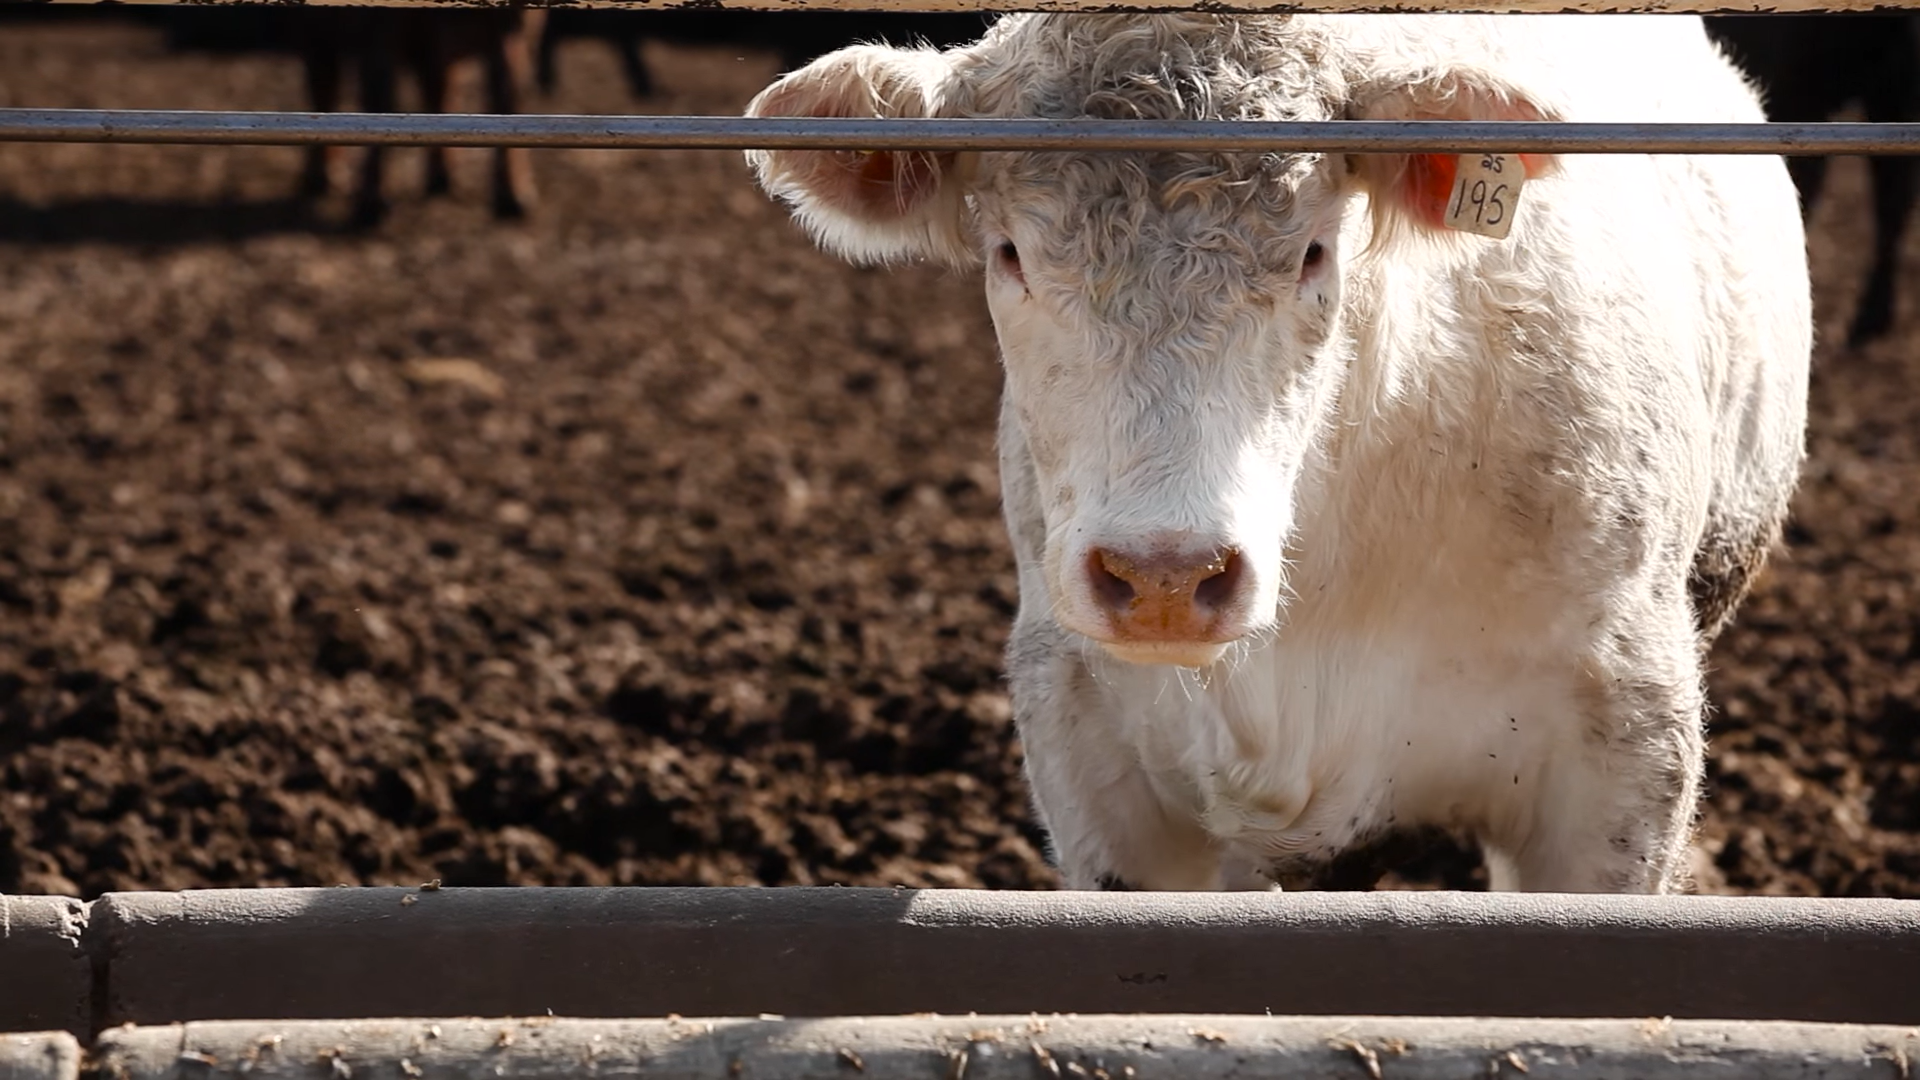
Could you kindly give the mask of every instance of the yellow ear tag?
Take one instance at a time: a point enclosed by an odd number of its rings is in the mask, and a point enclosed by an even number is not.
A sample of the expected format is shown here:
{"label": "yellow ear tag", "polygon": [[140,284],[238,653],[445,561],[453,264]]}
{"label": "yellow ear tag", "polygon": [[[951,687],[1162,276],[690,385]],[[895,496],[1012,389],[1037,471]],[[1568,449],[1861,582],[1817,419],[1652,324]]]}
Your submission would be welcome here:
{"label": "yellow ear tag", "polygon": [[1457,157],[1454,182],[1449,196],[1443,223],[1446,227],[1498,239],[1508,236],[1516,211],[1527,171],[1517,154],[1464,154]]}

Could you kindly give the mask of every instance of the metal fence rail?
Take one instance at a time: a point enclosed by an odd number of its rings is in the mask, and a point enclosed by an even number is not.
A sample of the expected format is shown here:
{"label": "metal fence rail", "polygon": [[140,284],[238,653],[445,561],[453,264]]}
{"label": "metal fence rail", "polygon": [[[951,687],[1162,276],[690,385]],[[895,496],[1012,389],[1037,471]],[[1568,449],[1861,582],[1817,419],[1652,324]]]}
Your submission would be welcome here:
{"label": "metal fence rail", "polygon": [[[1326,12],[1593,13],[1811,13],[1845,11],[1885,11],[1920,8],[1920,0],[1184,0],[877,0],[520,0],[525,6],[577,9],[622,9],[640,11],[844,11],[910,13],[960,13],[986,11],[1163,12],[1192,10],[1247,13]],[[508,0],[271,0],[277,6],[310,7],[364,6],[375,7],[504,7]],[[159,5],[230,6],[249,0],[0,0],[0,5],[52,4],[64,7],[130,3]]]}
{"label": "metal fence rail", "polygon": [[567,148],[1012,150],[1282,152],[1501,152],[1785,154],[1920,154],[1920,124],[1820,123],[1772,124],[1614,124],[1532,122],[1354,121],[1301,122],[942,119],[768,119],[741,117],[398,114],[0,109],[0,141],[297,145],[329,143]]}
{"label": "metal fence rail", "polygon": [[[305,145],[339,143],[368,145],[638,149],[1022,150],[1397,153],[1501,152],[1920,155],[1920,123],[1641,124],[1342,121],[1303,123],[1242,121],[1060,121],[1020,119],[765,119],[730,116],[596,116],[96,110],[0,108],[0,142]],[[527,6],[637,10],[947,12],[1020,11],[1336,11],[1565,12],[1764,13],[1920,10],[1920,0],[1434,0],[769,0],[523,0]],[[279,7],[473,8],[499,6],[507,0],[275,0]],[[70,9],[120,0],[0,0],[0,10],[44,6]],[[230,0],[132,0],[151,6],[243,5]]]}

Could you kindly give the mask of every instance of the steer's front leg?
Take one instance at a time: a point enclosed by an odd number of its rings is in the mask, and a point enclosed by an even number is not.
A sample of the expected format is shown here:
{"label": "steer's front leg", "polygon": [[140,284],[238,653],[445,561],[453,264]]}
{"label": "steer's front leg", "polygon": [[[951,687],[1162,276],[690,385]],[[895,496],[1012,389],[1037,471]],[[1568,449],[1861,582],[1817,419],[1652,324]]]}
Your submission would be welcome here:
{"label": "steer's front leg", "polygon": [[1660,617],[1627,620],[1595,636],[1600,643],[1568,673],[1571,690],[1562,721],[1566,726],[1529,806],[1516,808],[1507,827],[1489,836],[1491,878],[1494,889],[1546,892],[1613,893],[1668,893],[1683,889],[1705,755],[1701,674],[1690,613],[1682,609]]}
{"label": "steer's front leg", "polygon": [[1166,805],[1155,790],[1104,701],[1105,694],[1090,673],[1070,635],[1049,624],[1023,619],[1015,628],[1009,651],[1009,670],[1016,722],[1024,745],[1027,776],[1040,822],[1049,833],[1054,856],[1067,888],[1078,890],[1212,890],[1239,884],[1223,882],[1220,852],[1192,815]]}

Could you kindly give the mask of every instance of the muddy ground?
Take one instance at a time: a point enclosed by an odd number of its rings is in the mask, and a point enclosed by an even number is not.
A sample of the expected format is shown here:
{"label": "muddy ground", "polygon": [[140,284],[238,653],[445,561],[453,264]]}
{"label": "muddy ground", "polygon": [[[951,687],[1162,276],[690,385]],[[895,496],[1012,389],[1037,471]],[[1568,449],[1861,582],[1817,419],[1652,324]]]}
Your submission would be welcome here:
{"label": "muddy ground", "polygon": [[[855,272],[812,250],[728,153],[544,152],[535,160],[544,203],[526,225],[488,219],[481,154],[463,154],[452,200],[422,199],[418,152],[402,152],[391,176],[397,212],[372,235],[347,232],[343,199],[310,209],[290,200],[301,158],[295,149],[0,145],[0,892],[341,883],[558,884],[884,884],[1047,888],[1052,883],[1026,808],[999,661],[1016,589],[998,510],[991,429],[999,380],[984,309],[972,282],[932,269]],[[1713,775],[1703,830],[1708,888],[1751,893],[1920,896],[1920,498],[1920,304],[1906,304],[1898,336],[1855,356],[1824,344],[1817,359],[1810,470],[1786,551],[1713,657]],[[287,57],[169,55],[155,31],[123,22],[0,23],[0,105],[301,109],[300,70]],[[771,56],[732,49],[650,46],[659,95],[630,103],[610,50],[574,40],[543,111],[733,113],[775,70]],[[1822,334],[1837,342],[1852,306],[1867,238],[1862,169],[1844,161],[1813,227]],[[1445,848],[1404,864],[1389,885],[1476,884],[1475,859]]]}

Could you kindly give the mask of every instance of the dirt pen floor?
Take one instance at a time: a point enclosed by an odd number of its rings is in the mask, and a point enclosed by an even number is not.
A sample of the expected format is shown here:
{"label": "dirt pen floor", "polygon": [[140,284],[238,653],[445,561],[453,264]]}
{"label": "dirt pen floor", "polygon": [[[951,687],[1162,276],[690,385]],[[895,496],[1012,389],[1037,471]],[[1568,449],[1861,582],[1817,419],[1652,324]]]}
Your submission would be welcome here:
{"label": "dirt pen floor", "polygon": [[[976,283],[938,270],[853,271],[814,251],[729,153],[557,151],[536,155],[543,204],[531,224],[496,226],[485,213],[484,156],[464,151],[453,200],[422,200],[419,150],[395,155],[393,219],[371,236],[345,232],[343,199],[309,213],[292,201],[301,155],[290,148],[0,147],[0,891],[95,895],[107,890],[302,884],[881,884],[1044,888],[1052,883],[1026,805],[999,659],[1016,597],[998,506],[992,436],[999,372]],[[1706,889],[1753,894],[1920,895],[1920,304],[1907,303],[1899,337],[1856,356],[1823,344],[1816,361],[1810,467],[1787,550],[1713,656],[1713,772],[1703,831]],[[290,57],[170,55],[155,32],[123,22],[0,23],[0,105],[302,109],[301,74]],[[630,103],[610,49],[582,40],[562,47],[561,88],[538,111],[735,113],[775,69],[761,53],[651,46],[659,96]],[[1855,297],[1867,238],[1863,169],[1844,161],[1814,227],[1821,335],[1838,340]],[[1405,861],[1386,885],[1477,885],[1477,859],[1447,845]]]}

